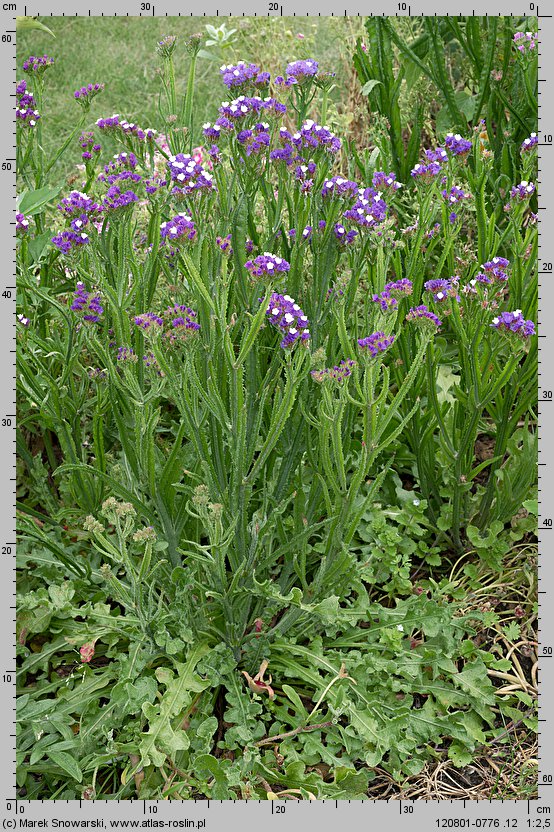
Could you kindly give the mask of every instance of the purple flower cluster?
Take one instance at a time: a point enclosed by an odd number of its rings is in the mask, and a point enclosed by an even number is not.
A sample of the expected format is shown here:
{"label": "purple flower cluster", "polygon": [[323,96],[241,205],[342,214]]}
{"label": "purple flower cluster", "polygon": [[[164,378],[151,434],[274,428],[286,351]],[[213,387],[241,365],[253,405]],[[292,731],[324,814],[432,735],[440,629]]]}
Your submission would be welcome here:
{"label": "purple flower cluster", "polygon": [[174,156],[170,156],[167,162],[167,167],[170,175],[171,181],[175,183],[175,187],[172,192],[177,195],[186,195],[196,192],[203,192],[213,190],[215,187],[213,183],[213,175],[206,171],[202,165],[196,161],[192,156],[179,153]]}
{"label": "purple flower cluster", "polygon": [[515,185],[511,188],[510,195],[512,199],[516,199],[522,201],[528,199],[532,196],[536,189],[535,184],[531,182],[523,181],[518,185]]}
{"label": "purple flower cluster", "polygon": [[284,273],[290,271],[290,264],[282,258],[268,252],[258,256],[253,260],[249,260],[245,263],[245,267],[252,275],[260,277],[264,275],[274,275],[277,273]]}
{"label": "purple flower cluster", "polygon": [[299,305],[288,295],[283,295],[276,293],[272,293],[266,312],[266,314],[271,323],[279,328],[284,335],[280,345],[283,348],[292,347],[297,340],[305,342],[310,338],[308,318],[304,314]]}
{"label": "purple flower cluster", "polygon": [[417,163],[411,171],[411,176],[415,179],[426,183],[434,180],[434,178],[440,174],[442,170],[440,163],[432,160],[429,164],[425,164]]}
{"label": "purple flower cluster", "polygon": [[148,312],[135,316],[133,320],[136,326],[143,330],[143,332],[150,334],[161,331],[164,323],[164,319],[152,312]]}
{"label": "purple flower cluster", "polygon": [[145,180],[144,181],[145,190],[147,194],[152,195],[156,193],[159,189],[167,186],[167,181],[158,175],[154,175],[153,177]]}
{"label": "purple flower cluster", "polygon": [[450,204],[456,204],[461,202],[464,200],[471,198],[471,194],[463,191],[464,190],[454,185],[449,191],[445,189],[440,192],[444,200]]}
{"label": "purple flower cluster", "polygon": [[37,122],[40,118],[39,112],[35,109],[36,105],[33,94],[27,90],[27,84],[25,80],[21,80],[16,87],[16,97],[17,101],[16,108],[16,123],[31,128],[35,127]]}
{"label": "purple flower cluster", "polygon": [[459,278],[455,277],[448,280],[446,279],[433,279],[424,283],[424,289],[432,295],[433,299],[436,303],[442,303],[450,297],[455,297],[458,301],[457,288]]}
{"label": "purple flower cluster", "polygon": [[483,285],[487,286],[493,284],[493,279],[488,275],[484,273],[478,273],[474,280],[470,281],[470,285],[475,287],[476,283]]}
{"label": "purple flower cluster", "polygon": [[[298,161],[301,157],[295,156],[295,152],[290,144],[288,143],[282,148],[277,148],[271,151],[270,156],[270,161],[281,162],[285,162],[287,166],[291,166],[294,161]],[[286,128],[282,128],[280,133],[287,132]]]}
{"label": "purple flower cluster", "polygon": [[16,234],[22,235],[28,232],[29,228],[29,219],[25,217],[25,215],[21,213],[16,213]]}
{"label": "purple flower cluster", "polygon": [[219,247],[221,251],[231,257],[233,250],[231,243],[232,236],[233,235],[229,234],[224,237],[216,236],[216,245]]}
{"label": "purple flower cluster", "polygon": [[336,222],[333,228],[333,232],[337,240],[340,244],[345,246],[352,244],[359,233],[354,229],[347,231],[345,227],[340,222]]}
{"label": "purple flower cluster", "polygon": [[323,184],[322,192],[322,197],[350,197],[356,194],[358,190],[358,186],[356,182],[345,179],[340,176],[335,176],[330,179],[326,179]]}
{"label": "purple flower cluster", "polygon": [[[248,97],[240,96],[230,102],[223,102],[219,108],[220,118],[215,122],[214,127],[229,129],[229,123],[253,115],[258,116],[262,111],[270,115],[280,116],[287,112],[286,105],[272,97],[267,97],[263,99],[258,96]],[[205,124],[205,134],[208,135],[206,131],[208,126]]]}
{"label": "purple flower cluster", "polygon": [[155,371],[158,376],[163,376],[164,374],[160,368],[154,353],[153,352],[149,352],[143,356],[144,366]]}
{"label": "purple flower cluster", "polygon": [[157,50],[160,55],[164,58],[169,58],[173,54],[177,41],[177,37],[173,35],[165,35],[157,44]]}
{"label": "purple flower cluster", "polygon": [[388,292],[392,297],[399,298],[399,297],[411,295],[413,290],[413,285],[411,281],[405,277],[399,280],[387,283],[384,288],[384,291]]}
{"label": "purple flower cluster", "polygon": [[100,209],[98,204],[91,198],[87,194],[76,191],[71,191],[68,197],[63,198],[57,207],[64,215],[68,219],[79,217],[91,218],[97,215]]}
{"label": "purple flower cluster", "polygon": [[79,217],[74,218],[70,221],[70,225],[73,231],[81,233],[85,226],[88,225],[89,218],[84,214]]}
{"label": "purple flower cluster", "polygon": [[333,154],[339,153],[341,146],[341,140],[331,132],[327,126],[323,126],[316,124],[313,120],[309,119],[304,121],[300,129],[293,134],[284,128],[280,129],[280,138],[283,143],[287,144],[291,144],[299,150],[306,149],[316,150],[322,148]]}
{"label": "purple flower cluster", "polygon": [[384,352],[394,343],[395,337],[394,335],[386,336],[384,332],[378,331],[364,338],[358,340],[359,347],[363,350],[367,350],[372,357],[377,357],[379,353]]}
{"label": "purple flower cluster", "polygon": [[[203,124],[203,135],[211,140],[220,139],[222,130],[230,131],[234,130],[234,124],[228,119],[223,117],[216,120],[213,125],[209,122]],[[215,144],[214,147],[218,147]]]}
{"label": "purple flower cluster", "polygon": [[114,155],[114,160],[104,166],[104,172],[109,175],[120,172],[124,170],[129,170],[134,171],[138,164],[138,160],[134,153],[121,152],[123,153]]}
{"label": "purple flower cluster", "polygon": [[207,152],[213,164],[218,164],[221,160],[221,156],[218,145],[212,144],[208,150],[207,148]]}
{"label": "purple flower cluster", "polygon": [[124,119],[120,120],[119,114],[114,114],[113,116],[105,119],[100,118],[96,122],[96,126],[101,130],[110,131],[123,136],[132,136],[140,141],[149,140],[153,141],[157,132],[150,128],[144,130],[134,123],[131,123]]}
{"label": "purple flower cluster", "polygon": [[351,359],[346,360],[341,360],[338,365],[331,368],[325,368],[321,370],[311,370],[311,376],[316,382],[321,383],[328,381],[340,383],[344,382],[352,373],[353,368],[357,363]]}
{"label": "purple flower cluster", "polygon": [[95,143],[94,133],[90,132],[83,132],[79,138],[79,143],[83,151],[82,158],[86,161],[92,159],[92,154],[99,154],[101,150],[101,145]]}
{"label": "purple flower cluster", "polygon": [[534,50],[536,46],[536,33],[530,32],[516,32],[513,37],[514,44],[519,52],[523,53]]}
{"label": "purple flower cluster", "polygon": [[472,142],[463,138],[460,134],[456,134],[448,133],[445,138],[445,147],[453,156],[465,156],[472,150]]}
{"label": "purple flower cluster", "polygon": [[113,114],[112,117],[105,118],[101,118],[96,121],[96,125],[99,129],[108,131],[109,130],[116,130],[120,128],[120,118],[119,114]]}
{"label": "purple flower cluster", "polygon": [[16,317],[19,323],[27,329],[30,325],[30,320],[22,314],[20,312]]}
{"label": "purple flower cluster", "polygon": [[[150,311],[134,316],[134,323],[142,330],[145,335],[160,335],[170,344],[186,341],[200,330],[200,324],[196,321],[197,314],[190,307],[183,305],[175,305],[168,308],[160,315]],[[152,352],[142,357],[148,367],[153,367],[158,371],[158,375],[162,375],[157,362]],[[121,359],[117,360],[129,360],[129,355]],[[136,360],[131,351],[131,360]]]}
{"label": "purple flower cluster", "polygon": [[192,336],[198,333],[201,327],[197,320],[196,312],[189,307],[184,305],[175,305],[165,310],[163,314],[169,323],[169,330],[163,334],[170,344],[187,340]]}
{"label": "purple flower cluster", "polygon": [[42,57],[31,56],[23,62],[23,71],[29,74],[42,74],[54,64],[54,59],[46,55],[40,56]]}
{"label": "purple flower cluster", "polygon": [[183,213],[179,213],[172,219],[168,222],[163,222],[160,227],[162,240],[168,244],[180,243],[186,240],[194,240],[197,234],[195,225],[190,216]]}
{"label": "purple flower cluster", "polygon": [[538,145],[538,138],[536,133],[531,133],[529,137],[524,140],[521,146],[521,151],[523,152],[530,151]]}
{"label": "purple flower cluster", "polygon": [[236,65],[223,65],[220,69],[220,74],[224,83],[229,89],[241,86],[250,82],[255,83],[261,74],[265,78],[259,81],[257,83],[266,83],[270,78],[265,79],[266,73],[260,73],[260,68],[252,63],[248,64],[243,61],[239,61]]}
{"label": "purple flower cluster", "polygon": [[372,188],[367,188],[358,190],[358,198],[352,207],[344,213],[344,217],[363,227],[371,228],[385,220],[387,211],[387,205],[383,199],[380,192],[376,191]]}
{"label": "purple flower cluster", "polygon": [[524,318],[521,310],[516,310],[512,312],[503,312],[492,320],[491,326],[504,333],[513,333],[524,340],[527,339],[535,334],[535,326],[533,322]]}
{"label": "purple flower cluster", "polygon": [[407,295],[411,295],[413,287],[412,281],[404,276],[402,279],[385,284],[383,291],[379,294],[372,295],[371,299],[374,303],[378,303],[383,312],[394,312],[398,306],[398,298]]}
{"label": "purple flower cluster", "polygon": [[100,208],[103,212],[112,213],[128,207],[129,206],[138,201],[138,197],[132,190],[123,191],[116,185],[112,185],[107,191],[104,199],[101,204]]}
{"label": "purple flower cluster", "polygon": [[426,305],[421,305],[410,309],[406,317],[406,321],[412,321],[416,324],[428,327],[432,327],[434,329],[438,329],[442,326],[442,322],[435,314],[430,311]]}
{"label": "purple flower cluster", "polygon": [[134,188],[134,186],[142,181],[142,176],[132,171],[126,170],[108,175],[104,174],[100,174],[98,177],[98,181],[112,186],[117,184],[122,192]]}
{"label": "purple flower cluster", "polygon": [[396,175],[394,172],[386,173],[383,171],[377,171],[373,174],[372,183],[373,187],[377,190],[389,190],[393,192],[399,190],[402,186],[402,184],[396,181]]}
{"label": "purple flower cluster", "polygon": [[283,76],[275,76],[275,85],[284,87],[289,88],[294,85],[298,84],[296,77],[292,76],[287,76],[286,80]]}
{"label": "purple flower cluster", "polygon": [[383,312],[395,311],[398,306],[398,300],[394,297],[391,294],[388,290],[384,290],[379,294],[373,294],[371,298],[373,302],[378,304]]}
{"label": "purple flower cluster", "polygon": [[90,83],[87,85],[82,87],[74,92],[74,99],[87,108],[95,96],[104,90],[105,85],[96,83],[94,84]]}
{"label": "purple flower cluster", "polygon": [[425,155],[428,161],[433,162],[446,162],[448,159],[448,155],[445,149],[440,146],[434,149],[429,149],[425,150]]}
{"label": "purple flower cluster", "polygon": [[[312,161],[311,161],[304,165],[304,160],[297,156],[294,160],[293,157],[293,151],[290,145],[287,145],[283,150],[283,152],[290,153],[290,161],[299,161],[302,163],[295,166],[294,173],[294,177],[296,181],[300,183],[300,188],[302,193],[309,193],[313,185],[313,177],[317,168],[316,164]],[[281,151],[278,149],[272,152],[279,154]],[[284,159],[288,165],[291,163],[285,157]]]}
{"label": "purple flower cluster", "polygon": [[117,351],[117,355],[116,358],[118,362],[137,362],[137,357],[132,348],[124,346],[120,346]]}
{"label": "purple flower cluster", "polygon": [[237,142],[242,145],[245,151],[247,157],[258,154],[268,148],[270,144],[270,135],[268,131],[269,127],[268,123],[258,123],[252,129],[242,130],[237,135]]}
{"label": "purple flower cluster", "polygon": [[309,58],[308,60],[297,60],[292,62],[287,65],[286,71],[288,78],[293,77],[298,81],[302,81],[305,79],[313,78],[318,73],[318,62]]}
{"label": "purple flower cluster", "polygon": [[70,253],[71,251],[89,243],[90,239],[85,232],[80,232],[65,230],[58,235],[57,235],[50,239],[59,251],[65,254]]}
{"label": "purple flower cluster", "polygon": [[489,278],[488,281],[481,280],[479,279],[486,276],[479,274],[476,277],[479,282],[488,282],[488,283],[492,282],[490,276],[500,282],[505,282],[509,279],[506,270],[510,266],[510,260],[498,256],[480,266]]}
{"label": "purple flower cluster", "polygon": [[[300,238],[302,242],[303,241],[310,240],[313,235],[313,226],[306,226],[303,230]],[[291,228],[287,233],[290,239],[294,241],[294,240],[299,239],[295,229]]]}
{"label": "purple flower cluster", "polygon": [[74,298],[70,308],[74,311],[84,313],[82,317],[84,321],[96,323],[100,320],[104,310],[100,302],[100,298],[99,294],[93,294],[88,292],[83,282],[76,283],[76,290],[74,294]]}

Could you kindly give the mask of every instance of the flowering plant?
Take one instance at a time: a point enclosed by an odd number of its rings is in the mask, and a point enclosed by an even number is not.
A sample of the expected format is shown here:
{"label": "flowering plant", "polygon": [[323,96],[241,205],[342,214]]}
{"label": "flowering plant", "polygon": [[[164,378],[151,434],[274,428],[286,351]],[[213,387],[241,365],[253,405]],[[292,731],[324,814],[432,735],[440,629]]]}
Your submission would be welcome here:
{"label": "flowering plant", "polygon": [[[103,745],[102,769],[125,762],[116,794],[149,796],[187,776],[199,793],[226,798],[284,780],[336,798],[365,795],[372,768],[383,766],[400,780],[425,758],[430,736],[447,737],[455,759],[474,752],[478,738],[494,736],[493,690],[482,653],[469,638],[476,615],[443,603],[447,589],[432,576],[420,593],[410,577],[410,565],[434,567],[483,539],[492,524],[511,524],[535,482],[532,420],[536,378],[536,203],[534,133],[520,147],[525,178],[511,187],[505,212],[496,210],[493,160],[476,133],[444,132],[400,182],[386,149],[355,158],[333,124],[316,117],[330,90],[314,58],[293,60],[275,78],[247,59],[221,66],[221,93],[235,96],[202,131],[209,148],[194,148],[194,94],[198,39],[188,44],[189,74],[185,99],[179,98],[175,72],[179,41],[169,35],[157,44],[162,67],[161,134],[114,113],[89,130],[86,113],[100,105],[103,84],[89,84],[74,94],[82,113],[70,137],[86,162],[75,190],[47,185],[52,164],[41,147],[42,99],[50,58],[30,58],[17,94],[18,172],[22,189],[17,217],[19,393],[22,410],[21,457],[36,488],[21,505],[21,539],[49,552],[48,568],[64,588],[25,598],[19,640],[24,678],[33,686],[39,666],[28,641],[42,626],[38,608],[63,632],[51,652],[76,651],[84,685],[58,699],[69,714],[81,713],[81,732],[63,728],[64,749],[37,744],[32,757],[98,782],[88,745]],[[297,766],[300,757],[333,770],[333,784]],[[483,434],[491,438],[492,456],[476,460],[475,445]],[[106,134],[120,145],[112,160],[101,158]],[[94,686],[100,656],[109,664],[105,685]],[[52,476],[45,478],[34,448],[41,446]],[[482,556],[497,568],[503,552],[498,546]],[[22,712],[26,743],[36,724]],[[397,547],[390,512],[404,532]],[[81,607],[72,606],[75,591],[86,594]],[[49,665],[45,646],[39,654],[41,670]],[[463,641],[465,665],[454,664]]]}

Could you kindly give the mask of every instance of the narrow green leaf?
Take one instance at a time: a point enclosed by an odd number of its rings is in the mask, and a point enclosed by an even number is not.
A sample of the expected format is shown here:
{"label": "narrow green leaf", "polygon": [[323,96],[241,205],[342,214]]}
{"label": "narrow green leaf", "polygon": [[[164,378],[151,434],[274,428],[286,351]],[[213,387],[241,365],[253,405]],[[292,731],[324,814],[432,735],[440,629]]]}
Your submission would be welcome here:
{"label": "narrow green leaf", "polygon": [[215,312],[215,305],[213,299],[210,294],[189,254],[185,252],[180,252],[187,270],[187,275],[191,280],[194,286],[198,291],[212,312]]}
{"label": "narrow green leaf", "polygon": [[245,359],[252,348],[255,340],[265,320],[268,300],[272,292],[272,287],[269,285],[252,322],[250,329],[243,337],[239,354],[233,366],[236,369],[242,365]]}
{"label": "narrow green leaf", "polygon": [[64,770],[71,777],[78,782],[82,782],[83,776],[81,769],[75,759],[68,752],[51,750],[46,752],[47,756],[58,766]]}
{"label": "narrow green leaf", "polygon": [[45,187],[37,190],[24,192],[19,199],[18,210],[27,216],[32,216],[41,212],[43,208],[57,196],[60,192],[61,188]]}
{"label": "narrow green leaf", "polygon": [[362,86],[361,92],[363,96],[368,96],[373,89],[378,85],[383,83],[377,79],[371,79]]}

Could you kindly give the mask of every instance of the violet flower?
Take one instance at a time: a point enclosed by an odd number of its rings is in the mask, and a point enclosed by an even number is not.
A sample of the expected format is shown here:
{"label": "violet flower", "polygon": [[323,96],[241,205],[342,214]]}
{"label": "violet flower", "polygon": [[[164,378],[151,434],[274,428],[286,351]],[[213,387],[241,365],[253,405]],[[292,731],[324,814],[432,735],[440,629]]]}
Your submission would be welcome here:
{"label": "violet flower", "polygon": [[280,344],[283,349],[291,347],[299,340],[303,342],[308,341],[310,337],[309,326],[309,321],[298,304],[288,295],[282,295],[277,293],[273,293],[270,298],[266,313],[267,317],[273,325],[279,328],[284,336]]}
{"label": "violet flower", "polygon": [[395,335],[386,336],[384,332],[380,331],[377,331],[366,337],[358,340],[358,344],[361,349],[368,352],[372,357],[376,357],[381,353],[386,351],[394,343]]}

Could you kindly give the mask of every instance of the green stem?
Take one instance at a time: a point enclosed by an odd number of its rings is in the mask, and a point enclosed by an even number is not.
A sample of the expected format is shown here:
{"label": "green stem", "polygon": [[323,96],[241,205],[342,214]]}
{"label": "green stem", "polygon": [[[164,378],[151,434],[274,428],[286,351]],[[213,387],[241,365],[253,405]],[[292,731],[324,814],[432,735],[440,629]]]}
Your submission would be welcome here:
{"label": "green stem", "polygon": [[452,524],[453,540],[457,549],[462,549],[461,534],[460,535],[462,520],[462,499],[466,483],[464,476],[464,465],[468,448],[473,445],[474,437],[481,415],[481,407],[475,406],[472,414],[469,418],[465,431],[461,439],[456,461],[454,476],[454,488],[452,518]]}
{"label": "green stem", "polygon": [[195,54],[191,56],[191,60],[188,77],[185,103],[184,118],[184,124],[188,131],[187,136],[189,152],[192,150],[193,138],[193,108],[197,55]]}
{"label": "green stem", "polygon": [[52,160],[47,166],[44,172],[45,177],[63,154],[78,132],[82,130],[86,120],[86,116],[82,114],[81,118],[64,142]]}

